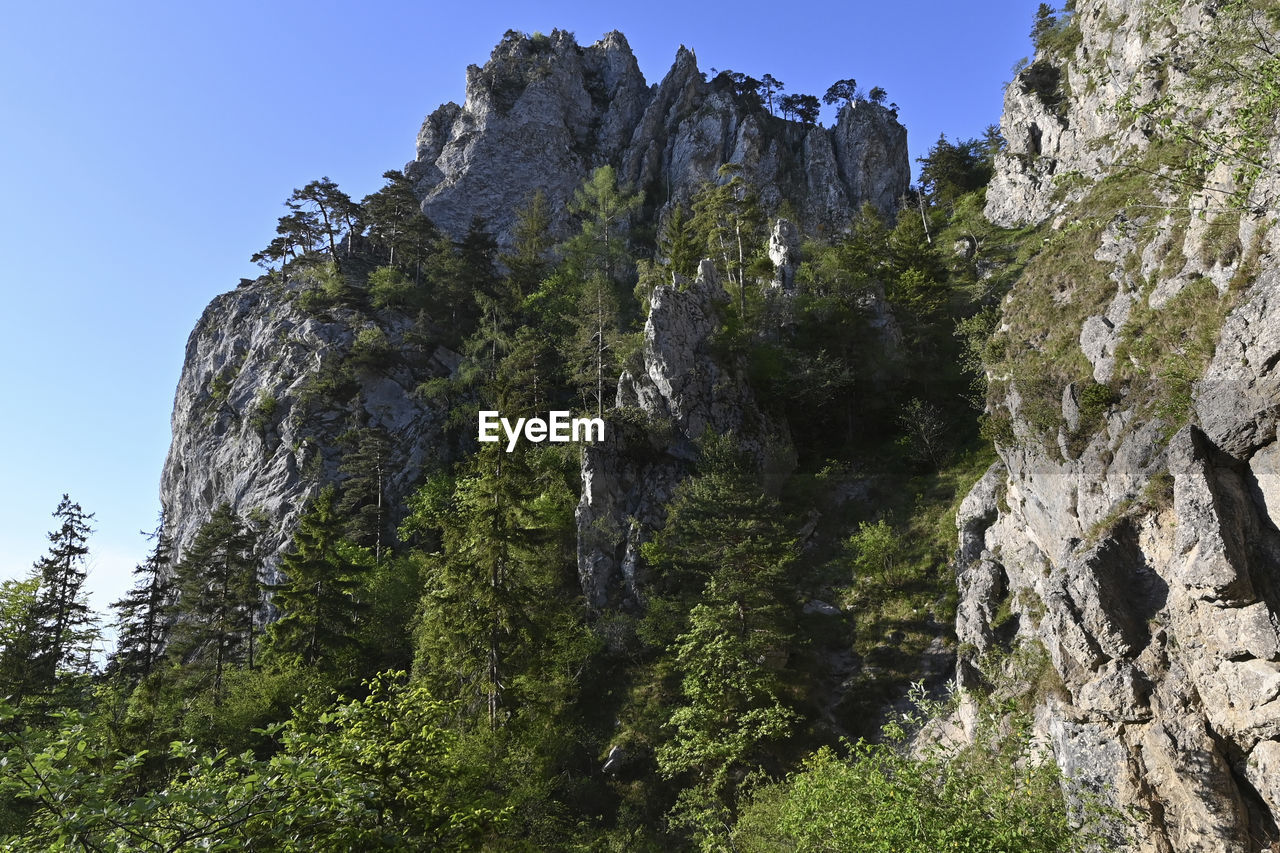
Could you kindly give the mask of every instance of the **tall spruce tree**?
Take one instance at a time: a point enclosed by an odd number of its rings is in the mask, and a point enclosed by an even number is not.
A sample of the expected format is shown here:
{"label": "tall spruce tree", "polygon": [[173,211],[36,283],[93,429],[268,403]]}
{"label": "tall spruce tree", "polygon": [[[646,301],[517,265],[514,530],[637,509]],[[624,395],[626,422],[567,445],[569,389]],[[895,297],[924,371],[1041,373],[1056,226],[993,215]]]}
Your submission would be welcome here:
{"label": "tall spruce tree", "polygon": [[272,656],[295,659],[307,666],[331,669],[339,663],[338,656],[356,645],[355,631],[362,604],[356,599],[363,569],[343,554],[341,536],[342,520],[337,510],[335,488],[331,485],[322,489],[300,521],[291,550],[281,560],[280,568],[286,580],[271,587],[273,604],[281,615],[270,627],[269,652]]}
{"label": "tall spruce tree", "polygon": [[262,603],[255,535],[228,503],[223,503],[202,527],[176,567],[175,574],[179,591],[172,634],[171,653],[194,672],[205,674],[216,705],[224,698],[224,676],[231,667],[254,664],[258,614]]}
{"label": "tall spruce tree", "polygon": [[574,343],[577,385],[594,401],[598,417],[603,414],[606,391],[616,378],[616,342],[620,333],[619,320],[618,285],[623,276],[630,274],[633,264],[626,241],[627,226],[643,198],[618,185],[616,173],[611,166],[598,167],[576,192],[569,210],[580,219],[580,231],[566,245],[566,252],[581,284],[577,330]]}
{"label": "tall spruce tree", "polygon": [[40,579],[38,592],[32,611],[32,627],[34,634],[32,664],[32,686],[38,690],[52,687],[60,670],[71,668],[86,673],[90,667],[91,645],[98,633],[83,588],[87,574],[88,536],[92,531],[88,523],[94,518],[64,494],[53,516],[60,521],[58,528],[48,534],[50,545],[48,553],[33,565]]}
{"label": "tall spruce tree", "polygon": [[343,520],[345,536],[355,544],[373,549],[376,561],[381,562],[388,523],[388,509],[386,505],[386,491],[391,461],[391,441],[384,429],[366,427],[348,432],[342,439],[350,448],[343,457],[339,470],[348,477],[342,484],[341,496],[336,505],[336,516]]}
{"label": "tall spruce tree", "polygon": [[166,531],[163,516],[156,529],[149,536],[154,546],[145,561],[134,569],[135,585],[125,596],[111,605],[117,614],[117,647],[108,665],[108,670],[119,674],[130,682],[136,682],[148,676],[163,653],[176,590],[172,578],[172,542]]}
{"label": "tall spruce tree", "polygon": [[557,626],[549,626],[561,616],[556,604],[562,579],[557,571],[569,561],[562,537],[573,499],[563,485],[530,466],[529,452],[521,446],[510,454],[489,443],[471,457],[449,496],[425,496],[420,508],[428,523],[441,529],[441,549],[429,559],[427,586],[417,629],[416,669],[437,696],[459,699],[491,728],[501,727],[523,702],[536,702],[548,678],[533,676],[554,657],[545,650],[559,640]]}
{"label": "tall spruce tree", "polygon": [[765,495],[752,459],[738,449],[733,437],[708,434],[702,439],[698,474],[681,484],[672,502],[664,529],[643,549],[647,560],[675,586],[666,591],[685,601],[696,601],[679,636],[670,647],[681,682],[681,696],[666,725],[672,735],[655,753],[659,768],[666,778],[682,777],[690,784],[673,817],[705,836],[721,825],[734,806],[737,780],[762,760],[768,744],[786,734],[795,715],[785,706],[782,672],[793,641],[795,616],[789,574],[795,552],[795,541],[786,528],[778,501]]}

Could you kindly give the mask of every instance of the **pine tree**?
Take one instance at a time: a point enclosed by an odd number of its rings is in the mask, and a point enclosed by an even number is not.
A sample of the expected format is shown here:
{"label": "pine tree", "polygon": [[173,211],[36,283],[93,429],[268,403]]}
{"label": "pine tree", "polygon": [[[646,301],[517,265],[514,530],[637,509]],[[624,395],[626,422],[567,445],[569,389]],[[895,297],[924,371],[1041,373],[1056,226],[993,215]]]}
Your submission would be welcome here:
{"label": "pine tree", "polygon": [[356,224],[359,216],[359,206],[327,176],[310,182],[300,189],[295,189],[286,205],[292,212],[312,215],[318,223],[320,235],[325,238],[330,256],[338,272],[342,272],[336,244],[346,226],[348,239],[347,254],[351,253],[351,241],[358,229]]}
{"label": "pine tree", "polygon": [[553,244],[551,233],[551,211],[545,194],[540,188],[530,196],[526,205],[518,211],[512,251],[501,259],[507,268],[514,293],[522,298],[534,292],[550,270],[551,265],[548,256]]}
{"label": "pine tree", "polygon": [[175,591],[171,573],[172,544],[162,519],[150,537],[154,545],[146,560],[134,569],[135,585],[124,597],[110,605],[117,611],[118,641],[107,670],[117,672],[130,682],[136,682],[148,676],[163,653]]}
{"label": "pine tree", "polygon": [[337,655],[355,646],[355,629],[362,606],[356,597],[363,569],[343,554],[340,531],[341,518],[337,511],[335,488],[330,485],[322,489],[300,521],[291,550],[281,560],[280,569],[286,580],[271,587],[273,604],[281,615],[270,627],[269,651],[272,656],[299,659],[304,665],[331,668],[337,663]]}
{"label": "pine tree", "polygon": [[703,247],[699,242],[696,230],[683,205],[676,204],[663,222],[658,247],[659,255],[667,259],[671,272],[690,278],[695,275],[698,263],[701,258]]}
{"label": "pine tree", "polygon": [[32,625],[34,633],[32,665],[32,684],[38,690],[52,687],[61,669],[74,667],[86,673],[90,667],[91,644],[97,635],[93,617],[88,606],[83,586],[87,575],[88,536],[92,531],[89,525],[94,516],[85,512],[65,494],[53,515],[62,522],[57,529],[47,535],[51,543],[48,554],[33,565],[40,579],[37,597],[32,610]]}
{"label": "pine tree", "polygon": [[427,248],[436,235],[435,227],[422,212],[410,179],[402,171],[390,170],[382,174],[387,181],[383,188],[364,198],[359,207],[361,216],[368,225],[372,238],[389,250],[389,264],[393,266],[398,263],[407,268],[408,264],[420,265]]}
{"label": "pine tree", "polygon": [[229,504],[223,503],[202,527],[174,570],[179,592],[175,613],[171,651],[176,659],[211,677],[215,704],[220,704],[224,694],[224,676],[229,668],[243,664],[254,667],[258,612],[261,606],[261,590],[255,536]]}

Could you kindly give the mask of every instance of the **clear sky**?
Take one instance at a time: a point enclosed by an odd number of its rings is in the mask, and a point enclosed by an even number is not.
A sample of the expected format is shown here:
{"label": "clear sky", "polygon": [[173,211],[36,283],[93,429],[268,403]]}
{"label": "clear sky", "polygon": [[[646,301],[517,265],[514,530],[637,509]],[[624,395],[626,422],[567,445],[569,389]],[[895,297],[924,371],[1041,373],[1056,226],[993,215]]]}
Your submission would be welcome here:
{"label": "clear sky", "polygon": [[269,240],[291,189],[326,174],[357,199],[381,186],[380,173],[409,161],[422,118],[442,102],[463,100],[466,65],[483,64],[505,31],[571,30],[586,45],[613,28],[625,33],[650,84],[661,80],[681,43],[695,50],[701,68],[773,74],[792,92],[822,93],[833,80],[854,76],[863,87],[882,86],[899,106],[915,158],[939,136],[972,138],[999,118],[1003,84],[1028,50],[1035,1],[958,3],[941,0],[814,2],[482,2],[252,2],[17,1],[6,5],[0,38],[0,578],[24,576],[46,547],[52,512],[64,491],[96,516],[89,583],[99,609],[128,588],[130,569],[148,550],[140,531],[154,526],[172,402],[188,335],[209,299],[259,272],[247,259]]}

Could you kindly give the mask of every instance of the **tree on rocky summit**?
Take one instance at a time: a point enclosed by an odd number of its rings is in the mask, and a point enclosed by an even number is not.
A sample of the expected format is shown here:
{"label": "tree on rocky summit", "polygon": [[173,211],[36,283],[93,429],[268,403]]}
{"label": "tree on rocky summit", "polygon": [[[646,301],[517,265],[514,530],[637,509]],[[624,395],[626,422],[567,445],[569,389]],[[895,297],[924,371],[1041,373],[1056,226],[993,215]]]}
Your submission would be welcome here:
{"label": "tree on rocky summit", "polygon": [[300,189],[295,189],[286,204],[291,211],[311,214],[318,223],[320,232],[327,242],[329,253],[336,267],[341,271],[337,243],[342,234],[342,227],[346,225],[348,238],[347,253],[351,251],[351,240],[357,230],[356,224],[359,214],[359,206],[327,176],[310,182]]}
{"label": "tree on rocky summit", "polygon": [[823,102],[828,105],[837,104],[843,101],[847,105],[851,105],[858,96],[856,79],[848,78],[837,81],[830,86],[822,98]]}
{"label": "tree on rocky summit", "polygon": [[774,98],[775,94],[780,94],[785,88],[783,82],[777,79],[770,74],[766,73],[762,77],[760,81],[760,93],[763,98],[770,113],[774,114]]}

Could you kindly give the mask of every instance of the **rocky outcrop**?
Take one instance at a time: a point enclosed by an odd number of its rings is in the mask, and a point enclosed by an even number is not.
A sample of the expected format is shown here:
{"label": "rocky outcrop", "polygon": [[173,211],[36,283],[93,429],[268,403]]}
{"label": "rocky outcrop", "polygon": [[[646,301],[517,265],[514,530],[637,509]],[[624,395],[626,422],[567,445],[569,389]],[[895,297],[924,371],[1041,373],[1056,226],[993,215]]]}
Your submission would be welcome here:
{"label": "rocky outcrop", "polygon": [[[1014,387],[997,406],[1011,418],[996,464],[971,492],[958,513],[960,683],[965,689],[993,683],[1002,665],[992,649],[1022,645],[1042,648],[1048,672],[1029,675],[1054,687],[1036,691],[1036,725],[1077,795],[1086,791],[1136,818],[1111,825],[1113,847],[1145,851],[1255,851],[1276,841],[1280,807],[1274,775],[1280,748],[1280,467],[1280,376],[1280,277],[1273,252],[1280,228],[1260,211],[1231,212],[1221,201],[1236,189],[1225,165],[1209,171],[1201,188],[1157,195],[1158,204],[1108,210],[1080,205],[1097,183],[1129,173],[1161,138],[1162,128],[1114,108],[1127,95],[1137,107],[1163,96],[1173,111],[1228,105],[1248,94],[1228,87],[1195,96],[1185,84],[1219,23],[1213,4],[1082,0],[1075,11],[1081,40],[1068,57],[1041,55],[1009,86],[1002,125],[1008,144],[988,193],[987,215],[999,224],[1047,223],[1054,230],[1081,218],[1103,223],[1091,255],[1106,271],[1097,306],[1074,333],[1095,382],[1108,387],[1088,426],[1082,377],[1037,400],[1061,399],[1061,423],[1055,432]],[[1188,389],[1186,371],[1191,334],[1218,336],[1206,370]],[[1196,329],[1169,328],[1163,314],[1193,284],[1207,303],[1178,316]],[[1164,353],[1180,368],[1149,379],[1133,369],[1140,348],[1146,369]],[[1029,296],[1027,281],[1016,283],[1004,306],[1007,320]],[[1203,320],[1214,299],[1231,310],[1219,329]],[[1277,176],[1264,173],[1252,192],[1273,195]],[[1230,250],[1213,249],[1208,235],[1215,230]]]}
{"label": "rocky outcrop", "polygon": [[782,120],[736,96],[729,86],[705,79],[692,52],[682,47],[662,83],[647,87],[624,37],[615,31],[589,47],[579,47],[570,34],[558,30],[548,36],[508,33],[485,66],[468,68],[465,105],[446,104],[428,116],[419,135],[416,159],[406,167],[423,199],[423,211],[446,232],[459,237],[477,216],[484,218],[501,243],[509,244],[517,212],[537,189],[546,193],[556,217],[553,227],[563,234],[568,224],[567,203],[592,168],[613,164],[624,182],[645,192],[651,208],[687,201],[703,182],[717,180],[720,165],[739,162],[744,180],[758,191],[763,208],[773,211],[786,198],[797,208],[804,228],[844,229],[864,202],[891,213],[908,187],[910,176],[905,130],[890,110],[863,100],[844,107],[831,129]]}
{"label": "rocky outcrop", "polygon": [[[371,428],[395,437],[386,467],[385,497],[389,505],[400,505],[426,466],[443,450],[440,434],[442,415],[413,394],[420,381],[449,373],[458,357],[444,348],[423,347],[414,341],[414,321],[398,312],[361,313],[338,306],[306,311],[299,302],[300,285],[283,286],[264,277],[213,299],[191,334],[176,394],[172,422],[173,437],[161,480],[161,503],[179,555],[217,506],[227,502],[245,518],[262,517],[263,550],[271,566],[290,539],[308,499],[325,483],[343,480],[339,467],[347,446],[339,439],[353,429]],[[339,369],[361,361],[350,357],[360,331],[379,329],[392,356],[381,363]]]}
{"label": "rocky outcrop", "polygon": [[1137,158],[1162,134],[1150,121],[1134,117],[1159,98],[1170,98],[1187,111],[1220,123],[1230,112],[1233,99],[1241,93],[1188,87],[1190,70],[1203,63],[1206,39],[1215,27],[1215,3],[1187,2],[1175,5],[1138,0],[1094,0],[1079,3],[1073,20],[1080,40],[1064,55],[1041,51],[1015,77],[1006,90],[1000,125],[1007,149],[997,157],[996,174],[987,192],[986,215],[994,223],[1008,227],[1045,221],[1080,199],[1092,183],[1114,172],[1117,162]]}
{"label": "rocky outcrop", "polygon": [[654,290],[644,332],[643,369],[635,374],[625,370],[620,379],[608,442],[585,447],[582,464],[583,491],[577,511],[579,580],[592,607],[633,607],[643,603],[643,565],[638,548],[665,519],[665,507],[696,456],[695,442],[707,429],[719,434],[733,433],[752,451],[767,453],[768,437],[777,433],[758,409],[751,392],[739,373],[720,364],[710,351],[711,336],[719,327],[717,307],[729,298],[710,261],[702,261],[695,282],[660,286]]}

